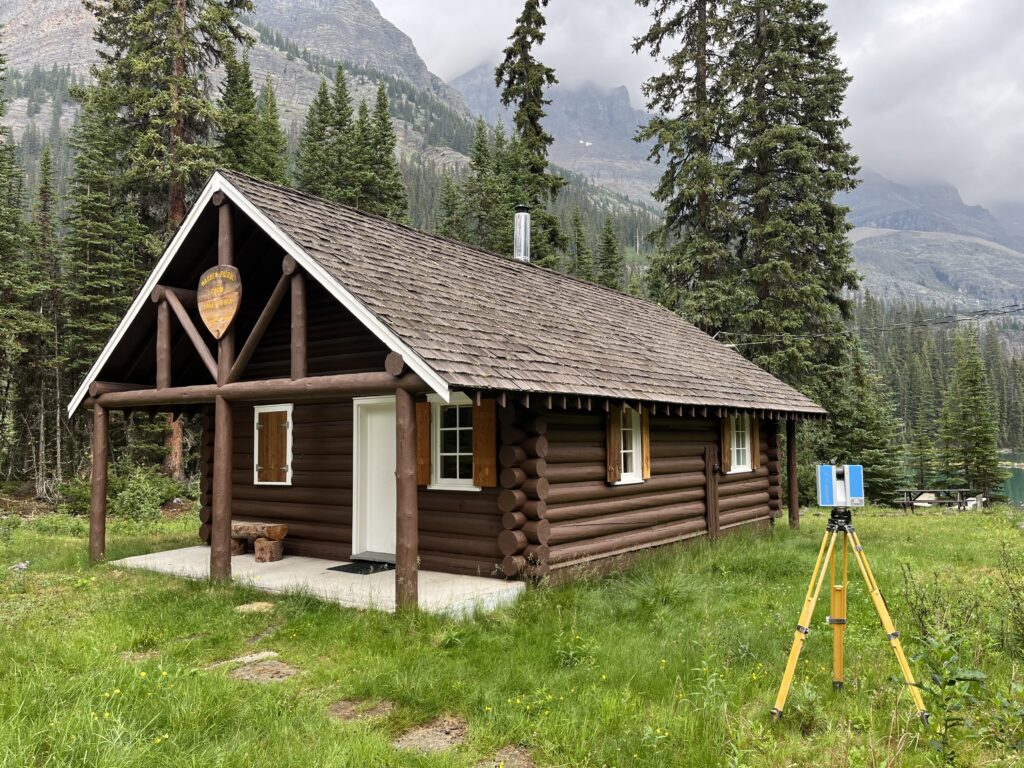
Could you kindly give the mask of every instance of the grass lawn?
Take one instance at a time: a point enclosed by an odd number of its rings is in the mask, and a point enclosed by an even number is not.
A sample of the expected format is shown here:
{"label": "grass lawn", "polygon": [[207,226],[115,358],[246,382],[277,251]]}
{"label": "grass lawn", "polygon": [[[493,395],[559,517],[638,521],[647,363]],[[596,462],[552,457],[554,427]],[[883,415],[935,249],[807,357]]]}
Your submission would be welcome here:
{"label": "grass lawn", "polygon": [[[471,766],[508,744],[523,745],[539,766],[928,766],[936,761],[859,577],[851,575],[846,691],[832,692],[831,638],[823,623],[827,605],[820,604],[782,723],[768,720],[826,517],[811,514],[799,532],[744,533],[660,553],[619,575],[556,587],[534,586],[513,607],[463,622],[433,616],[352,611],[299,596],[274,596],[86,563],[85,520],[52,515],[16,526],[0,518],[0,766]],[[1003,544],[1024,555],[1024,537],[1014,513],[1004,507],[985,514],[907,515],[875,511],[858,514],[855,521],[910,655],[921,650],[903,588],[903,564],[910,563],[940,610],[980,602],[960,649],[966,662],[988,674],[988,690],[1005,689],[1020,669],[999,642],[1006,632],[999,561]],[[111,520],[108,551],[110,559],[193,543],[193,518],[143,524]],[[445,713],[466,719],[469,737],[461,747],[432,755],[398,751],[390,743],[399,733]],[[262,684],[232,679],[224,668],[204,670],[212,662],[266,649],[301,672],[287,681]],[[391,700],[397,707],[377,721],[340,722],[328,717],[328,706],[341,699]],[[965,738],[958,747],[964,765],[1021,765],[981,739]],[[234,605],[268,599],[276,608],[269,614],[237,614]],[[19,561],[30,561],[26,570],[10,570]]]}

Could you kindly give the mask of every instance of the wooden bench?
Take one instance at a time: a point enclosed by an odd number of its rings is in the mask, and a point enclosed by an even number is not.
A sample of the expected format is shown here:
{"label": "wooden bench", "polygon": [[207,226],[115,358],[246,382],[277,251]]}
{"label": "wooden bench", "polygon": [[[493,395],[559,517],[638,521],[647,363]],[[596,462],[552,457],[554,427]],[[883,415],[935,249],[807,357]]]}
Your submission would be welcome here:
{"label": "wooden bench", "polygon": [[253,539],[256,563],[273,562],[282,560],[284,552],[284,541],[288,531],[288,526],[284,524],[276,524],[246,521],[232,521],[231,542],[231,555],[245,554],[247,547],[247,542]]}

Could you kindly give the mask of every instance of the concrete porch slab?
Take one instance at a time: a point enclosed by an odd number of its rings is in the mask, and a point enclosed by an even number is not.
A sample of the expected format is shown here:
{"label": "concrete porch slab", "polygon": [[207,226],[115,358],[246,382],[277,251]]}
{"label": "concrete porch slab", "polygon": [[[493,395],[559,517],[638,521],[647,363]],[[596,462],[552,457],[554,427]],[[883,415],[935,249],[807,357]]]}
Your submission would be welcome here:
{"label": "concrete porch slab", "polygon": [[[303,593],[348,607],[394,612],[395,608],[395,579],[393,571],[361,575],[328,570],[347,562],[289,555],[277,562],[256,564],[254,554],[232,556],[232,580],[267,592],[288,593]],[[419,575],[419,608],[424,611],[461,617],[478,610],[489,611],[512,603],[526,585],[522,582],[420,570]],[[194,579],[206,579],[209,575],[210,548],[205,545],[130,557],[112,562],[115,567],[145,570]]]}

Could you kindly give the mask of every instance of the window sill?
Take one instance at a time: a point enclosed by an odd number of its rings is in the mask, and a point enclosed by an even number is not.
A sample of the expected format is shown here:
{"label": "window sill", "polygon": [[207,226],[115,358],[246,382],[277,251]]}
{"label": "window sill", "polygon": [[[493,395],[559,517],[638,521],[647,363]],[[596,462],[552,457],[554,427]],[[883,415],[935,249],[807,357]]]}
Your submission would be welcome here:
{"label": "window sill", "polygon": [[739,468],[731,469],[725,473],[726,475],[741,474],[753,472],[753,467],[743,467]]}
{"label": "window sill", "polygon": [[612,484],[614,486],[632,485],[641,484],[646,481],[641,477],[636,477],[634,478],[624,478]]}
{"label": "window sill", "polygon": [[478,492],[482,490],[482,488],[477,486],[471,485],[450,484],[440,483],[433,483],[427,486],[427,490],[453,491],[468,492]]}
{"label": "window sill", "polygon": [[278,482],[263,481],[254,481],[253,486],[266,486],[289,487],[293,486],[291,481]]}

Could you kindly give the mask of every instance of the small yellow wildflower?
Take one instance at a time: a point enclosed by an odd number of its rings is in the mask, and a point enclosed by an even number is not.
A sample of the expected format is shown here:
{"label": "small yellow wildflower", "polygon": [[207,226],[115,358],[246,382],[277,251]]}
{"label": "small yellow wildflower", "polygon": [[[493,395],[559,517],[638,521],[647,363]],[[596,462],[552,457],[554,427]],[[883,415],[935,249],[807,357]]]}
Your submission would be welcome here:
{"label": "small yellow wildflower", "polygon": [[140,678],[145,678],[147,677],[147,673],[144,671],[143,671],[139,673]]}

